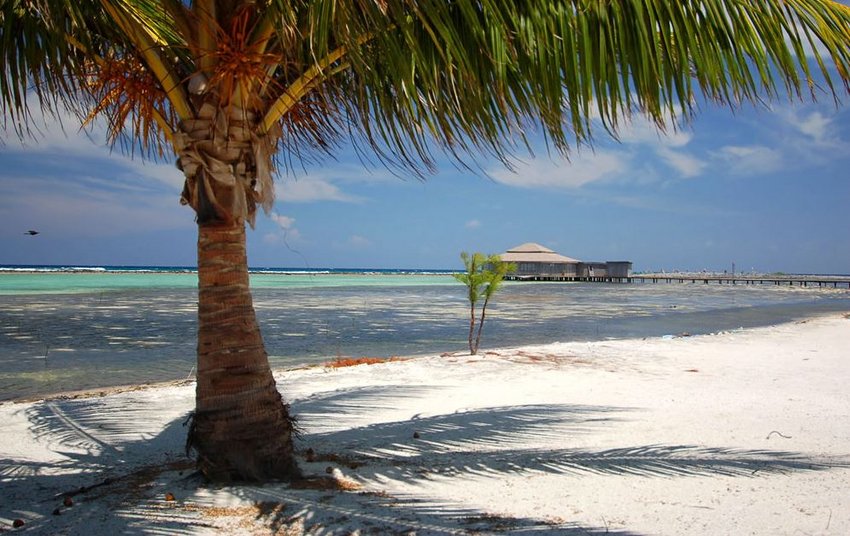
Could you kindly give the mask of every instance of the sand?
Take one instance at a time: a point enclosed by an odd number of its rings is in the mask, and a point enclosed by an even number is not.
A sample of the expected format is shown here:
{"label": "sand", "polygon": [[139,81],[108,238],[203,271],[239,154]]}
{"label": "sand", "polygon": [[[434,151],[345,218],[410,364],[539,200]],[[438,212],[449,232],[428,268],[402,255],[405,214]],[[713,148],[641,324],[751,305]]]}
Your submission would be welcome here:
{"label": "sand", "polygon": [[[0,530],[38,534],[554,534],[706,534],[850,534],[850,317],[832,314],[797,323],[702,336],[560,344],[495,350],[479,356],[430,356],[397,362],[333,369],[319,367],[278,373],[279,385],[305,430],[298,444],[304,471],[334,480],[333,489],[296,489],[283,483],[258,486],[209,486],[200,480],[183,454],[184,421],[193,404],[194,385],[172,385],[96,396],[1,404],[0,418]],[[26,524],[12,530],[15,518]]]}

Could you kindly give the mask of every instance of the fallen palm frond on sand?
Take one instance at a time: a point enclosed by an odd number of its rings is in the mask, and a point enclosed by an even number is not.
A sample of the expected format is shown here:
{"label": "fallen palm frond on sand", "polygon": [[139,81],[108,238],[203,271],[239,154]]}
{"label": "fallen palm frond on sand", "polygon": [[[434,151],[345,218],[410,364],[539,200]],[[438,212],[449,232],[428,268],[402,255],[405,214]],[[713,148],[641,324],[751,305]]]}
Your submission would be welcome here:
{"label": "fallen palm frond on sand", "polygon": [[342,368],[363,365],[369,365],[393,362],[405,361],[407,359],[395,356],[386,358],[378,357],[362,357],[358,358],[340,357],[320,365],[325,368]]}

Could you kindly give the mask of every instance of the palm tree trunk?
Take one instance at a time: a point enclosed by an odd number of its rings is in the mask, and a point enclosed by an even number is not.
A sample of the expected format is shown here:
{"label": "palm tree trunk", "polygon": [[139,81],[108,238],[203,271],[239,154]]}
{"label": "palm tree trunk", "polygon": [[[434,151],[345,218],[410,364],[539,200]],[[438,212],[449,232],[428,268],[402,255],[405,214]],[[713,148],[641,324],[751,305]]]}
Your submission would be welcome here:
{"label": "palm tree trunk", "polygon": [[470,308],[470,321],[468,337],[468,343],[470,354],[474,355],[477,352],[473,344],[474,340],[473,340],[475,329],[475,303],[471,301]]}
{"label": "palm tree trunk", "polygon": [[477,354],[480,346],[480,342],[484,324],[486,315],[486,309],[489,301],[489,297],[486,297],[482,308],[474,346],[474,350],[472,352],[473,355]]}
{"label": "palm tree trunk", "polygon": [[254,310],[249,287],[245,227],[242,222],[217,222],[199,223],[198,248],[199,303],[198,344],[198,376],[196,392],[196,408],[187,444],[197,452],[199,468],[208,479],[219,481],[284,479],[289,480],[300,475],[295,461],[293,444],[294,422],[275,385]]}

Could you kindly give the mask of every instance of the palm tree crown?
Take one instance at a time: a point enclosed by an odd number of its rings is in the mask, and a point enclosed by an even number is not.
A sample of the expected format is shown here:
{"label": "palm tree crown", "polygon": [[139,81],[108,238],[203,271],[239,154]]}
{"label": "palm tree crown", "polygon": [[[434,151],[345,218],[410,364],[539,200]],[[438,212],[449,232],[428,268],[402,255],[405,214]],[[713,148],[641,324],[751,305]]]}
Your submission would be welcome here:
{"label": "palm tree crown", "polygon": [[612,132],[634,109],[647,114],[661,126],[689,114],[698,96],[732,105],[785,91],[794,96],[816,88],[807,54],[813,55],[826,90],[836,93],[829,62],[846,88],[848,83],[850,8],[824,0],[693,0],[689,2],[580,0],[455,0],[246,1],[228,0],[105,0],[75,3],[62,0],[8,0],[0,12],[5,31],[0,50],[5,74],[0,91],[4,112],[21,125],[27,117],[27,89],[34,89],[40,106],[66,104],[87,117],[106,116],[114,139],[123,134],[144,147],[185,153],[188,141],[182,135],[211,106],[241,120],[252,131],[257,160],[255,195],[268,208],[272,198],[268,159],[275,154],[284,163],[330,151],[344,137],[371,148],[380,161],[422,174],[432,166],[435,146],[465,160],[473,147],[505,160],[531,127],[539,127],[559,150],[591,137],[594,117]]}

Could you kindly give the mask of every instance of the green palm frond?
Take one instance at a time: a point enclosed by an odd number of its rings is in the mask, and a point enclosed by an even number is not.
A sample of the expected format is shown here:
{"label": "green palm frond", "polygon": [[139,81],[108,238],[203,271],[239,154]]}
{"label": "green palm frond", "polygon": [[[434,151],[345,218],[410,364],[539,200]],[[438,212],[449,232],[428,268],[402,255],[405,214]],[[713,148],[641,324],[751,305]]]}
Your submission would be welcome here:
{"label": "green palm frond", "polygon": [[[850,8],[828,0],[558,0],[266,0],[262,2],[233,0],[104,0],[74,4],[57,0],[8,0],[0,9],[0,60],[5,70],[0,82],[0,100],[6,116],[17,125],[27,124],[27,91],[34,91],[43,106],[62,104],[85,109],[83,58],[123,55],[141,57],[166,93],[168,110],[153,107],[160,118],[187,119],[212,95],[257,115],[259,134],[282,128],[282,158],[332,150],[338,140],[349,138],[374,153],[382,162],[424,175],[433,166],[436,151],[448,152],[462,165],[470,165],[470,155],[484,153],[510,164],[512,152],[526,144],[531,130],[542,132],[554,147],[566,153],[573,144],[591,141],[597,119],[612,135],[634,113],[646,114],[662,128],[690,115],[702,98],[728,106],[776,98],[843,97],[850,89]],[[190,82],[201,77],[204,97],[192,97]],[[241,40],[233,47],[234,31]]]}
{"label": "green palm frond", "polygon": [[[311,3],[301,27],[308,28],[305,67],[321,74],[310,89],[346,116],[345,124],[358,125],[354,134],[382,158],[424,173],[432,161],[434,147],[443,148],[464,164],[469,154],[484,150],[510,164],[510,152],[524,142],[529,128],[540,129],[559,150],[567,151],[571,143],[589,141],[596,118],[612,133],[635,111],[649,115],[661,128],[690,115],[696,102],[703,97],[730,107],[787,93],[790,97],[817,96],[819,79],[826,95],[840,96],[847,88],[849,16],[846,7],[825,1],[753,2],[582,1],[556,2],[436,1],[352,3]],[[305,86],[282,78],[281,86],[293,91],[278,98],[295,102]],[[286,105],[267,114],[265,126],[287,109]],[[828,57],[822,57],[810,41],[826,49]],[[340,49],[346,52],[332,63],[327,60]],[[328,67],[345,67],[341,73]],[[807,54],[814,56],[814,68]]]}
{"label": "green palm frond", "polygon": [[192,118],[192,109],[179,76],[175,73],[174,64],[170,60],[175,46],[167,41],[171,29],[162,7],[143,0],[129,1],[101,0],[101,4],[111,23],[117,26],[126,41],[122,44],[133,48],[135,53],[142,58],[153,76],[158,80],[176,114],[181,120]]}
{"label": "green palm frond", "polygon": [[84,19],[84,13],[59,1],[28,2],[23,0],[8,0],[0,4],[0,93],[0,108],[3,112],[4,123],[10,120],[20,136],[27,131],[29,123],[28,94],[32,92],[39,107],[50,113],[60,107],[76,110],[74,96],[79,88],[79,78],[71,75],[82,58],[78,50],[64,37]]}
{"label": "green palm frond", "polygon": [[[592,134],[592,123],[597,116],[612,133],[635,109],[647,114],[661,126],[690,113],[697,98],[704,97],[730,106],[779,95],[778,85],[793,97],[815,89],[815,78],[804,51],[808,37],[818,36],[846,90],[850,18],[845,7],[823,1],[755,2],[582,1],[448,2],[436,1],[408,5],[391,4],[385,24],[396,31],[374,32],[375,39],[348,54],[357,90],[348,90],[367,133],[406,156],[410,147],[419,159],[428,159],[427,148],[436,140],[439,145],[462,154],[482,146],[498,157],[506,157],[506,138],[522,139],[530,122],[539,125],[558,149],[566,150],[572,141],[585,142]],[[812,46],[827,92],[837,93],[832,81],[836,75]],[[354,23],[346,20],[346,27],[360,34],[372,25],[363,13]]]}

